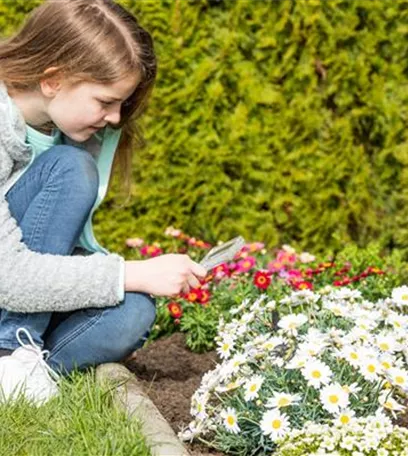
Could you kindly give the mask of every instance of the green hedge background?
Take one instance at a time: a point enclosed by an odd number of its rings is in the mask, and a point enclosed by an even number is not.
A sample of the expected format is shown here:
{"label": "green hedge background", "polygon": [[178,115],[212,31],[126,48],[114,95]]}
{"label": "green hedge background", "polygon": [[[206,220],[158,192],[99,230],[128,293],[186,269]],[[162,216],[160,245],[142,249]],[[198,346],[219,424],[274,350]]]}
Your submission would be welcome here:
{"label": "green hedge background", "polygon": [[[408,0],[120,0],[153,35],[159,62],[158,81],[148,113],[143,122],[148,146],[136,155],[131,203],[121,207],[122,199],[111,195],[96,216],[98,237],[108,248],[124,253],[124,239],[138,235],[152,241],[160,238],[166,226],[171,224],[192,235],[214,241],[242,234],[249,240],[265,241],[271,246],[287,243],[315,252],[337,249],[350,242],[363,246],[376,239],[385,247],[401,249],[408,254],[408,149],[407,126],[408,86]],[[40,0],[0,0],[0,32],[10,33]]]}

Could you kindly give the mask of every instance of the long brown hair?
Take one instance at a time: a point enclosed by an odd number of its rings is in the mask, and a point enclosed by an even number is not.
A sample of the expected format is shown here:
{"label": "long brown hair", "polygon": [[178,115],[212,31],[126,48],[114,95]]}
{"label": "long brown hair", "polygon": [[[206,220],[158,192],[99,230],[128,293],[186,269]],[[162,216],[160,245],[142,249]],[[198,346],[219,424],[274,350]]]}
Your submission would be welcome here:
{"label": "long brown hair", "polygon": [[[136,18],[127,10],[112,0],[48,0],[33,10],[19,31],[14,35],[0,42],[0,78],[5,84],[7,88],[17,92],[36,90],[47,68],[56,67],[55,74],[60,73],[73,80],[101,83],[112,83],[132,74],[140,74],[141,80],[133,94],[121,106],[121,121],[119,125],[123,130],[118,149],[115,157],[114,168],[119,168],[122,183],[129,194],[131,177],[132,152],[134,148],[142,147],[144,143],[140,128],[136,121],[144,111],[155,81],[157,70],[157,64],[152,39],[149,33],[139,25]],[[46,76],[54,76],[51,71]]]}

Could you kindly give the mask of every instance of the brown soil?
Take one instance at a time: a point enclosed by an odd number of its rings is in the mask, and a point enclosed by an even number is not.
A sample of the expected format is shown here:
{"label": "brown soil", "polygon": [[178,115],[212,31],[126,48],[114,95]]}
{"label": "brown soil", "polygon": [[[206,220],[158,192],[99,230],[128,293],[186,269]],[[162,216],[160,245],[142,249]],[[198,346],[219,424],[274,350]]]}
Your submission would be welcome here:
{"label": "brown soil", "polygon": [[[171,425],[176,434],[188,425],[191,420],[190,409],[191,397],[199,386],[204,373],[214,368],[216,361],[216,352],[210,352],[201,354],[193,353],[186,347],[184,334],[176,333],[169,337],[160,339],[137,351],[126,362],[126,367],[133,371],[151,399]],[[207,454],[216,455],[223,455],[200,445],[195,444],[188,446],[192,454],[196,456]]]}

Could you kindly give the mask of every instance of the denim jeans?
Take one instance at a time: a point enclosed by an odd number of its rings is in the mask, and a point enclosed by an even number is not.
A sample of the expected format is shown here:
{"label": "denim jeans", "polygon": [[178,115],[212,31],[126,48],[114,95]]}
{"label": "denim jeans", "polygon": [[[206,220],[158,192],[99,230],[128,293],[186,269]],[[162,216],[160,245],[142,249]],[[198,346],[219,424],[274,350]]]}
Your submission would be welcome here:
{"label": "denim jeans", "polygon": [[[102,363],[118,361],[143,344],[149,333],[155,318],[155,301],[146,294],[126,292],[124,300],[118,306],[102,308],[90,308],[63,313],[44,312],[40,313],[20,313],[0,310],[0,348],[13,350],[19,347],[16,337],[16,329],[23,326],[30,332],[36,344],[51,352],[47,361],[52,368],[62,373],[68,373],[75,368],[81,369]],[[23,233],[22,241],[33,251],[58,255],[72,255],[87,218],[96,198],[99,184],[96,164],[92,156],[82,149],[66,145],[58,145],[52,147],[37,157],[31,166],[7,193],[6,197],[12,215],[16,220]],[[24,286],[24,276],[18,286]]]}

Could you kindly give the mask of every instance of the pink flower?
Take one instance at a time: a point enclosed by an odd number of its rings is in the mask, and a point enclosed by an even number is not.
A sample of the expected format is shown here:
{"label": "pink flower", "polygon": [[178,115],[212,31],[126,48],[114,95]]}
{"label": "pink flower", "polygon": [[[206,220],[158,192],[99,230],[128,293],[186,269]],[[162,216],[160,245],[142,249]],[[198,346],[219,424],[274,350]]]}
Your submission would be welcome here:
{"label": "pink flower", "polygon": [[295,269],[291,269],[287,271],[287,277],[289,277],[289,279],[298,278],[302,278],[303,276],[302,272],[299,270]]}
{"label": "pink flower", "polygon": [[230,270],[227,264],[225,263],[223,263],[213,268],[212,272],[213,272],[215,278],[219,280],[223,278],[224,277],[229,277],[230,275]]}
{"label": "pink flower", "polygon": [[295,263],[297,259],[296,254],[283,250],[279,250],[275,260],[286,265],[291,265]]}
{"label": "pink flower", "polygon": [[260,242],[255,242],[247,244],[242,248],[243,253],[244,252],[249,252],[253,253],[262,250],[265,246],[265,244]]}
{"label": "pink flower", "polygon": [[125,242],[126,246],[130,247],[131,248],[136,248],[140,247],[144,244],[144,240],[140,238],[127,238]]}
{"label": "pink flower", "polygon": [[272,273],[279,272],[285,269],[285,265],[281,262],[276,260],[273,261],[268,263],[267,269]]}
{"label": "pink flower", "polygon": [[235,272],[239,273],[243,273],[247,272],[252,269],[255,265],[256,264],[256,260],[254,257],[248,256],[247,257],[238,261],[235,271]]}
{"label": "pink flower", "polygon": [[165,231],[165,235],[171,236],[177,238],[182,234],[181,230],[175,228],[171,226],[168,226]]}

